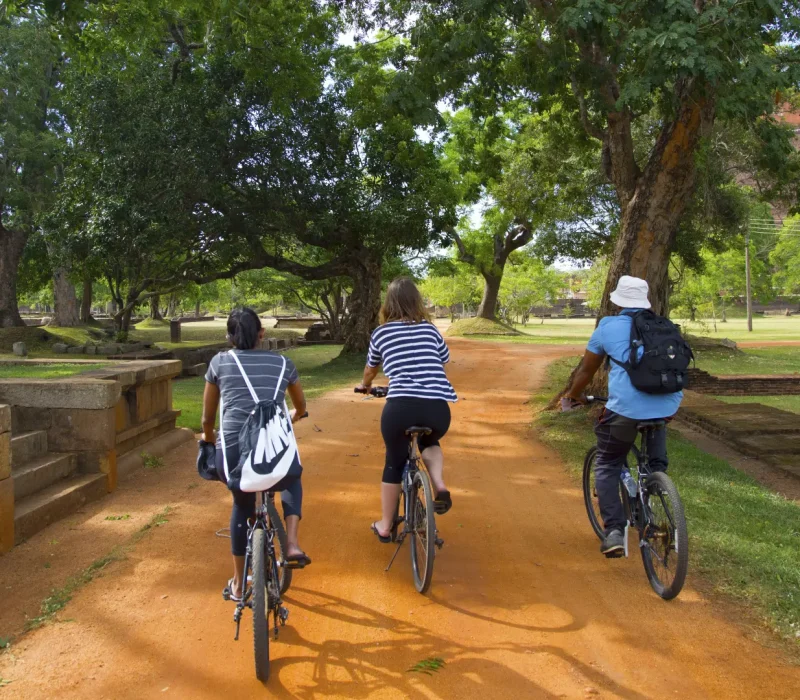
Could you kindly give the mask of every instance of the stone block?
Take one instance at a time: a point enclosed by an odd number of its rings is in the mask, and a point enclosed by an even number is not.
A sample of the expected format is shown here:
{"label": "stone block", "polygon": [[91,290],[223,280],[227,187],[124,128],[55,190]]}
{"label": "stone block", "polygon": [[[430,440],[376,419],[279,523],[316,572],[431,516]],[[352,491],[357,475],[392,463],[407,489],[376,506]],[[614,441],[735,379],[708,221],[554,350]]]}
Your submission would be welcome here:
{"label": "stone block", "polygon": [[184,372],[185,376],[204,376],[208,368],[207,364],[203,363],[199,363],[186,368]]}
{"label": "stone block", "polygon": [[28,352],[26,344],[23,342],[16,342],[12,344],[12,351],[14,355],[18,356],[23,357],[27,356]]}
{"label": "stone block", "polygon": [[277,350],[278,346],[278,342],[276,338],[269,338],[268,341],[269,346],[269,350],[273,351]]}
{"label": "stone block", "polygon": [[63,354],[67,352],[69,345],[62,343],[54,343],[52,347],[53,352],[59,354]]}
{"label": "stone block", "polygon": [[4,433],[0,433],[0,481],[7,479],[11,476],[11,455],[10,442],[11,432],[6,432]]}
{"label": "stone block", "polygon": [[12,478],[7,478],[0,481],[0,553],[9,551],[13,548],[15,541],[14,514],[14,487]]}
{"label": "stone block", "polygon": [[118,354],[119,350],[119,346],[115,344],[105,344],[97,347],[97,354],[108,355],[113,355]]}
{"label": "stone block", "polygon": [[5,405],[0,405],[0,433],[10,432],[11,430],[12,419],[10,406]]}
{"label": "stone block", "polygon": [[57,452],[107,451],[114,448],[116,441],[115,418],[115,412],[114,407],[100,410],[66,409],[53,409],[51,425],[47,432],[49,450]]}
{"label": "stone block", "polygon": [[287,340],[283,339],[277,339],[277,349],[285,349],[287,346]]}
{"label": "stone block", "polygon": [[97,346],[93,345],[86,345],[85,347],[85,351],[87,355],[96,355],[97,353]]}
{"label": "stone block", "polygon": [[85,352],[85,347],[83,346],[71,346],[67,348],[67,353],[72,354],[84,354]]}
{"label": "stone block", "polygon": [[83,473],[101,473],[106,475],[107,479],[107,487],[109,492],[115,490],[117,483],[117,453],[116,449],[99,452],[83,452],[78,455],[78,468]]}
{"label": "stone block", "polygon": [[16,407],[20,406],[42,408],[86,409],[95,410],[111,408],[116,404],[120,394],[120,386],[117,382],[79,378],[74,378],[69,380],[54,382],[48,380],[10,379],[0,382],[0,402]]}

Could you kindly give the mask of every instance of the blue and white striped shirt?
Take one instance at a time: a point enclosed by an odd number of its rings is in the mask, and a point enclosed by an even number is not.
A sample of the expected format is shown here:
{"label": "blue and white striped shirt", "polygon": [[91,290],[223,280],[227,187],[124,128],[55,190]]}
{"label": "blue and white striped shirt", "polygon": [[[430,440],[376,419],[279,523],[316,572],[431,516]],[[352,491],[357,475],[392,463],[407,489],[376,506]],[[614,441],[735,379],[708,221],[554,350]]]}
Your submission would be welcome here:
{"label": "blue and white striped shirt", "polygon": [[368,352],[367,365],[373,368],[383,364],[383,372],[391,380],[387,398],[407,397],[444,400],[450,402],[457,401],[456,394],[445,373],[443,365],[450,361],[449,351],[442,336],[433,324],[427,322],[413,323],[399,321],[386,323],[375,330],[372,335]]}

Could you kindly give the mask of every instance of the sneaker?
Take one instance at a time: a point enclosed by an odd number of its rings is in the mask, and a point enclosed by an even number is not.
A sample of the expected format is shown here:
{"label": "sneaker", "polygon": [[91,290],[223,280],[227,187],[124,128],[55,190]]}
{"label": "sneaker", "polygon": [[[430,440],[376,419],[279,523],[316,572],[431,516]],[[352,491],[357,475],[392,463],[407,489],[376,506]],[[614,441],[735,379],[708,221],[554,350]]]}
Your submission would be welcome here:
{"label": "sneaker", "polygon": [[625,544],[623,531],[616,529],[611,529],[603,540],[601,546],[601,553],[609,557],[624,555]]}

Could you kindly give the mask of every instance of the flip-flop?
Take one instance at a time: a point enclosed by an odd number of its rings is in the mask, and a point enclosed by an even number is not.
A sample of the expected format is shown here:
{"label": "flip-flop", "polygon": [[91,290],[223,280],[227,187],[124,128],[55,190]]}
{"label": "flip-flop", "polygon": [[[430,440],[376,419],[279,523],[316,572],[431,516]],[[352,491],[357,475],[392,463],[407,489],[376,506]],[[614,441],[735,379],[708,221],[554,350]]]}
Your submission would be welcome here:
{"label": "flip-flop", "polygon": [[294,565],[294,566],[290,568],[303,568],[311,563],[311,559],[304,553],[296,555],[290,555],[285,557],[285,561],[289,564]]}
{"label": "flip-flop", "polygon": [[227,585],[223,590],[223,597],[238,603],[242,600],[241,596],[236,596],[232,593],[234,580],[233,578],[230,578]]}
{"label": "flip-flop", "polygon": [[442,515],[448,512],[452,507],[452,500],[450,492],[447,490],[442,490],[436,494],[436,497],[434,501],[434,510],[436,514]]}
{"label": "flip-flop", "polygon": [[376,526],[376,522],[373,522],[370,527],[373,532],[378,538],[380,542],[386,544],[391,542],[391,534],[387,536],[381,535]]}

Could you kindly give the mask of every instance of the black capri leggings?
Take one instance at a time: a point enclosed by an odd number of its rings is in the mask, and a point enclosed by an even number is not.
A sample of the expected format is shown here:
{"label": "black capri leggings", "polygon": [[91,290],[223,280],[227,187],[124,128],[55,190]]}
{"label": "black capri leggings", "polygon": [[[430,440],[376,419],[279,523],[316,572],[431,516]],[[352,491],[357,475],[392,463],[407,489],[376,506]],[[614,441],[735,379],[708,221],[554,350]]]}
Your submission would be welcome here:
{"label": "black capri leggings", "polygon": [[419,441],[420,450],[439,445],[439,441],[448,431],[451,420],[450,408],[447,401],[436,399],[410,398],[388,398],[381,417],[381,430],[386,448],[386,459],[382,482],[396,484],[401,483],[403,469],[407,460],[410,439],[404,432],[412,426],[425,426],[433,430],[429,436],[420,436]]}
{"label": "black capri leggings", "polygon": [[[246,555],[247,535],[247,520],[255,516],[256,504],[256,493],[243,492],[237,489],[232,489],[233,503],[230,520],[231,549],[233,556],[242,556]],[[302,518],[302,499],[303,495],[301,478],[293,478],[279,481],[274,490],[281,491],[281,497],[284,519],[291,514]],[[222,483],[226,483],[223,460],[222,448],[218,446],[216,452],[216,469]],[[227,450],[229,465],[236,464],[239,458],[238,446],[229,446]]]}

